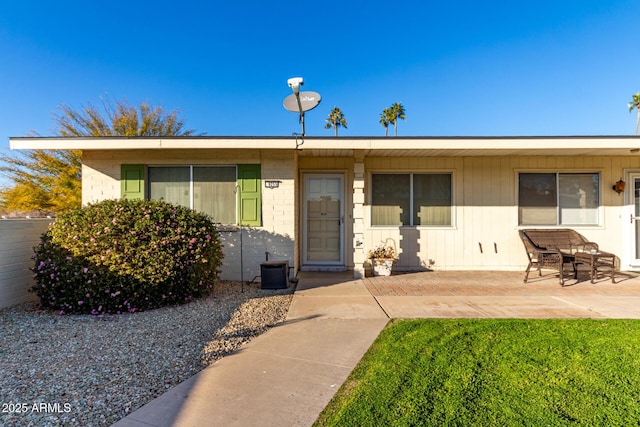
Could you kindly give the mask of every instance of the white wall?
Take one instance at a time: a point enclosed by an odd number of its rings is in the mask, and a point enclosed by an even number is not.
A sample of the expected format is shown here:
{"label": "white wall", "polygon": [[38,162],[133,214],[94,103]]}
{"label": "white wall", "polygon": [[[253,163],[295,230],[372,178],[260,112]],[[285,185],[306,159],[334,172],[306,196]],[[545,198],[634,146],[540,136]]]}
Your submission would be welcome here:
{"label": "white wall", "polygon": [[[523,270],[528,262],[518,234],[517,174],[523,171],[598,172],[601,178],[600,225],[591,227],[572,227],[589,239],[599,243],[602,249],[617,254],[622,260],[629,257],[631,242],[624,241],[630,210],[633,205],[630,184],[627,196],[615,194],[610,188],[628,169],[640,173],[640,158],[632,156],[522,156],[366,157],[361,153],[358,180],[354,179],[354,154],[346,152],[333,156],[302,155],[297,159],[292,153],[269,150],[177,150],[85,151],[83,161],[83,203],[110,198],[120,197],[120,163],[172,164],[218,164],[261,163],[263,180],[280,180],[278,189],[262,188],[262,227],[243,231],[243,275],[246,281],[259,274],[259,263],[265,260],[265,252],[270,252],[269,258],[287,260],[293,267],[299,254],[301,235],[295,233],[300,221],[299,207],[295,204],[300,191],[296,183],[299,171],[336,171],[346,173],[347,212],[354,211],[350,219],[359,221],[353,225],[346,221],[346,267],[360,268],[353,259],[355,233],[362,239],[364,252],[388,238],[394,239],[400,252],[398,267],[406,269],[429,267],[440,269],[485,269]],[[453,223],[451,227],[374,227],[370,225],[370,177],[372,172],[435,171],[452,173],[454,202]],[[238,230],[221,232],[225,246],[224,278],[236,279],[240,278],[240,234]],[[355,213],[350,199],[364,199]]]}
{"label": "white wall", "polygon": [[[294,242],[296,218],[295,199],[295,171],[294,160],[291,155],[286,154],[263,156],[261,161],[262,195],[262,227],[246,227],[242,229],[242,242],[240,230],[224,231],[220,232],[221,241],[224,246],[224,256],[221,278],[231,280],[250,280],[260,274],[260,263],[268,259],[272,261],[289,261],[289,266],[294,267],[295,257],[295,249]],[[277,188],[265,188],[264,180],[280,181]]]}
{"label": "white wall", "polygon": [[33,265],[33,249],[40,241],[40,237],[46,230],[52,219],[2,219],[0,223],[0,308],[6,307],[38,298],[27,290],[34,284],[33,273],[29,270]]}
{"label": "white wall", "polygon": [[[580,156],[515,156],[511,157],[453,157],[379,158],[371,157],[366,159],[365,191],[366,199],[365,238],[367,249],[388,238],[394,239],[400,252],[399,269],[430,267],[435,269],[468,270],[523,270],[528,263],[518,232],[517,175],[521,171],[550,172],[596,172],[600,174],[601,197],[600,224],[596,226],[570,226],[588,239],[598,243],[602,249],[624,259],[630,248],[623,243],[624,224],[628,223],[629,216],[621,215],[625,208],[625,197],[614,192],[610,187],[629,169],[640,170],[640,160],[634,157]],[[451,227],[370,227],[370,173],[387,171],[447,171],[453,174],[453,187],[454,202],[453,223]],[[628,269],[628,265],[620,265],[622,270]]]}
{"label": "white wall", "polygon": [[[266,252],[269,252],[269,260],[288,260],[290,266],[294,266],[295,258],[294,240],[296,223],[295,192],[295,160],[293,154],[264,150],[230,150],[224,151],[202,150],[157,150],[99,151],[83,152],[83,204],[95,202],[106,199],[120,199],[120,164],[151,164],[155,165],[200,164],[213,165],[228,164],[261,163],[262,195],[262,227],[243,228],[241,252],[239,228],[231,228],[223,230],[219,233],[224,247],[224,255],[221,277],[228,280],[249,280],[260,274],[260,263],[266,260]],[[278,188],[265,188],[264,180],[279,181]]]}

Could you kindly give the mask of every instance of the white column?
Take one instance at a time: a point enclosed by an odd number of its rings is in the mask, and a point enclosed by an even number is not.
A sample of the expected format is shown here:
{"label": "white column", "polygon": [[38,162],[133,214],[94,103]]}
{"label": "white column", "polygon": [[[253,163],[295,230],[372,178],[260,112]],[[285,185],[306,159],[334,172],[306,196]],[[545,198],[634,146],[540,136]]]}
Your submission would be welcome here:
{"label": "white column", "polygon": [[364,182],[365,166],[363,157],[356,157],[354,164],[353,193],[353,210],[352,214],[353,220],[353,248],[354,278],[363,278],[365,275],[364,263],[365,259],[364,242]]}

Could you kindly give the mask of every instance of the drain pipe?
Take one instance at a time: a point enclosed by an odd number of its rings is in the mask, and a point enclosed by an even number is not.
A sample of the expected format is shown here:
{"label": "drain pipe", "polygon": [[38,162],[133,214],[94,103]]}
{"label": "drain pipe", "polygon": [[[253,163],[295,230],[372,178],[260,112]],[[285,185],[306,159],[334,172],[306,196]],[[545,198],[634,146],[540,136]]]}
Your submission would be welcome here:
{"label": "drain pipe", "polygon": [[244,293],[243,265],[243,233],[242,220],[243,216],[242,211],[241,192],[241,188],[239,184],[236,184],[234,191],[235,191],[237,198],[236,203],[240,205],[239,220],[238,222],[240,234],[240,264],[241,272],[240,270],[241,286],[241,293]]}
{"label": "drain pipe", "polygon": [[[244,293],[243,264],[243,232],[242,221],[239,222],[240,230],[240,264],[241,272],[240,270],[241,282],[241,293]],[[240,203],[240,208],[242,211],[242,203]],[[241,213],[241,217],[242,219],[242,215]]]}

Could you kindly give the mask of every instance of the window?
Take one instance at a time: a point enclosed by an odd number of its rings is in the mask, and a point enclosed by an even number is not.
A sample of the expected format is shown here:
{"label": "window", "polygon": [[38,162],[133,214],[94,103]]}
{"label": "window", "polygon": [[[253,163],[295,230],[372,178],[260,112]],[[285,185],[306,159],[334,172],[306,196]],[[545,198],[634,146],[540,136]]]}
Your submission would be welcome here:
{"label": "window", "polygon": [[448,173],[429,174],[411,173],[407,174],[397,173],[371,175],[371,223],[375,226],[448,226],[452,224],[451,218],[452,194],[452,175]]}
{"label": "window", "polygon": [[148,168],[149,188],[149,198],[154,199],[161,199],[169,202],[191,208],[209,215],[217,222],[223,224],[236,224],[236,166],[209,167],[197,166],[182,166],[176,167],[154,166]]}
{"label": "window", "polygon": [[208,214],[217,224],[239,224],[253,226],[261,226],[261,177],[259,164],[251,164],[224,166],[152,166],[125,164],[121,166],[121,196],[127,198],[142,198],[146,196],[151,199],[160,199]]}
{"label": "window", "polygon": [[600,186],[598,173],[520,173],[518,183],[519,225],[599,225],[599,203]]}

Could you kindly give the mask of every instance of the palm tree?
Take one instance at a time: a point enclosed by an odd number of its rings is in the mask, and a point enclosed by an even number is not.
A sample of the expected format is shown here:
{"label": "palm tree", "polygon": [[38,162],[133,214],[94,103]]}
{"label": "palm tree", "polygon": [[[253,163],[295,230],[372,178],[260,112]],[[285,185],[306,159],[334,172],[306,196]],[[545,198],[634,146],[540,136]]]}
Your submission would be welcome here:
{"label": "palm tree", "polygon": [[338,128],[341,127],[347,128],[347,122],[342,111],[341,111],[339,107],[334,107],[325,120],[327,122],[325,125],[325,129],[329,129],[333,127],[335,131],[335,136],[338,137]]}
{"label": "palm tree", "polygon": [[630,112],[634,109],[636,109],[638,113],[637,119],[636,121],[635,134],[638,135],[638,130],[640,122],[640,92],[633,95],[632,96],[632,102],[628,103],[629,110]]}
{"label": "palm tree", "polygon": [[388,127],[391,121],[391,112],[390,108],[385,108],[381,114],[380,117],[380,121],[378,122],[384,126],[385,130],[385,136],[388,136]]}
{"label": "palm tree", "polygon": [[399,118],[403,120],[405,120],[405,108],[401,105],[403,104],[395,102],[390,108],[390,123],[392,123],[394,127],[394,136],[397,136],[397,119]]}

